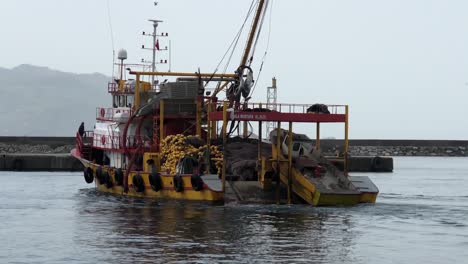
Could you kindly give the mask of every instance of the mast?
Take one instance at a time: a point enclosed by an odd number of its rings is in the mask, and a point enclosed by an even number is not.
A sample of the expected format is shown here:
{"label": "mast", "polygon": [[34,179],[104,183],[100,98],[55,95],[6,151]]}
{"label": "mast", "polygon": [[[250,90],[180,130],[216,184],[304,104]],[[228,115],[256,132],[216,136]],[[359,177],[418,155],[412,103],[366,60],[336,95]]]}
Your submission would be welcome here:
{"label": "mast", "polygon": [[[156,48],[157,40],[157,28],[159,23],[164,21],[160,20],[155,20],[149,19],[150,22],[153,22],[153,35],[152,58],[151,71],[154,72],[155,72],[156,57],[156,53],[157,47]],[[152,76],[151,83],[152,87],[154,84],[154,76]]]}

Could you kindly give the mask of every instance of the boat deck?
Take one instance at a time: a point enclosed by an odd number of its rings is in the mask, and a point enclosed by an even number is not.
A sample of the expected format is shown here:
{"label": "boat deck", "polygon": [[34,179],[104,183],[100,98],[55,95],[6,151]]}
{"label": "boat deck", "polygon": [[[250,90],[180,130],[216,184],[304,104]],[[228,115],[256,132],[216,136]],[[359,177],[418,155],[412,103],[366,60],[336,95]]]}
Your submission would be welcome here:
{"label": "boat deck", "polygon": [[207,174],[209,175],[204,175],[203,174],[202,179],[204,182],[211,190],[216,191],[222,191],[222,181],[220,180],[218,175],[214,174]]}

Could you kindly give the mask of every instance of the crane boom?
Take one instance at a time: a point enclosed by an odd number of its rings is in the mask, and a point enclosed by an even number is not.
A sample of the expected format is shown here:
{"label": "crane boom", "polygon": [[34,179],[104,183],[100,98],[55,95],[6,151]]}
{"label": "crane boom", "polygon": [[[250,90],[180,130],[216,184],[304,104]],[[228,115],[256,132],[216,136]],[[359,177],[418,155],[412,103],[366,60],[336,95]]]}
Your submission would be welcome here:
{"label": "crane boom", "polygon": [[261,17],[265,10],[264,11],[265,4],[265,0],[259,0],[259,5],[256,12],[256,15],[253,22],[249,36],[240,65],[238,66],[242,66],[246,65],[249,55],[251,51],[252,45],[254,38],[257,33],[258,24]]}

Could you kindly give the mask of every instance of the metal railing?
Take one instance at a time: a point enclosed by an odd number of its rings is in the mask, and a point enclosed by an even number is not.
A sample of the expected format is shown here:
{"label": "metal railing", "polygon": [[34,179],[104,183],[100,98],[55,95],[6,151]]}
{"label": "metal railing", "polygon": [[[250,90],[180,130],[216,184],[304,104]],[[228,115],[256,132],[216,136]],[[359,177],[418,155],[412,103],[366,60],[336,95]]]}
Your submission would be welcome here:
{"label": "metal railing", "polygon": [[[93,138],[93,147],[110,150],[124,150],[124,141],[122,136],[118,135],[99,134],[95,134]],[[126,148],[132,149],[136,149],[137,147],[141,145],[146,148],[152,147],[153,140],[148,136],[127,136],[125,142]]]}
{"label": "metal railing", "polygon": [[83,149],[85,145],[90,147],[93,142],[93,139],[94,135],[93,131],[85,131],[83,136],[82,137],[78,131],[76,134],[76,140],[75,138],[76,143],[76,147],[80,154],[83,154]]}
{"label": "metal railing", "polygon": [[[108,93],[114,93],[127,94],[131,94],[135,93],[135,89],[136,85],[135,83],[126,83],[123,85],[123,89],[124,90],[120,91],[119,86],[119,84],[115,82],[108,82]],[[151,85],[151,90],[155,92],[159,92],[160,91],[160,87],[159,84],[155,84]]]}
{"label": "metal railing", "polygon": [[129,94],[133,94],[135,91],[135,85],[126,83],[123,85],[123,89],[124,90],[120,91],[119,86],[119,84],[115,82],[109,82],[108,85],[108,92],[111,93],[118,93]]}
{"label": "metal railing", "polygon": [[[325,105],[327,110],[332,114],[346,114],[346,105],[317,104],[298,104],[278,103],[274,104],[270,103],[271,104],[263,103],[252,103],[250,102],[246,104],[241,104],[240,109],[244,109],[244,107],[249,110],[245,111],[260,111],[258,112],[267,111],[274,111],[284,113],[313,113],[312,108],[313,105]],[[218,110],[222,109],[224,102],[220,101],[222,102],[217,102],[217,108]]]}
{"label": "metal railing", "polygon": [[106,121],[117,121],[124,122],[128,120],[133,113],[133,110],[130,108],[127,109],[123,108],[105,108],[97,107],[96,110],[96,118],[97,120]]}

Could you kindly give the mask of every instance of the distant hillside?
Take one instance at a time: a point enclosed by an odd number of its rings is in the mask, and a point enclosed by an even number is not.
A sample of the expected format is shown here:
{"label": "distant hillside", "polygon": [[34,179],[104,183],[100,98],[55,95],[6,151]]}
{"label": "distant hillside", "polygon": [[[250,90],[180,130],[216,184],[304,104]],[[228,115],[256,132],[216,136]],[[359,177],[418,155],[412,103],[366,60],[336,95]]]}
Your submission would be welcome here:
{"label": "distant hillside", "polygon": [[87,128],[91,128],[95,120],[95,109],[99,106],[110,106],[110,97],[107,93],[107,82],[111,79],[101,74],[78,74],[62,72],[43,67],[28,65],[21,65],[12,69],[0,68],[0,136],[74,136],[81,121],[84,121]]}

